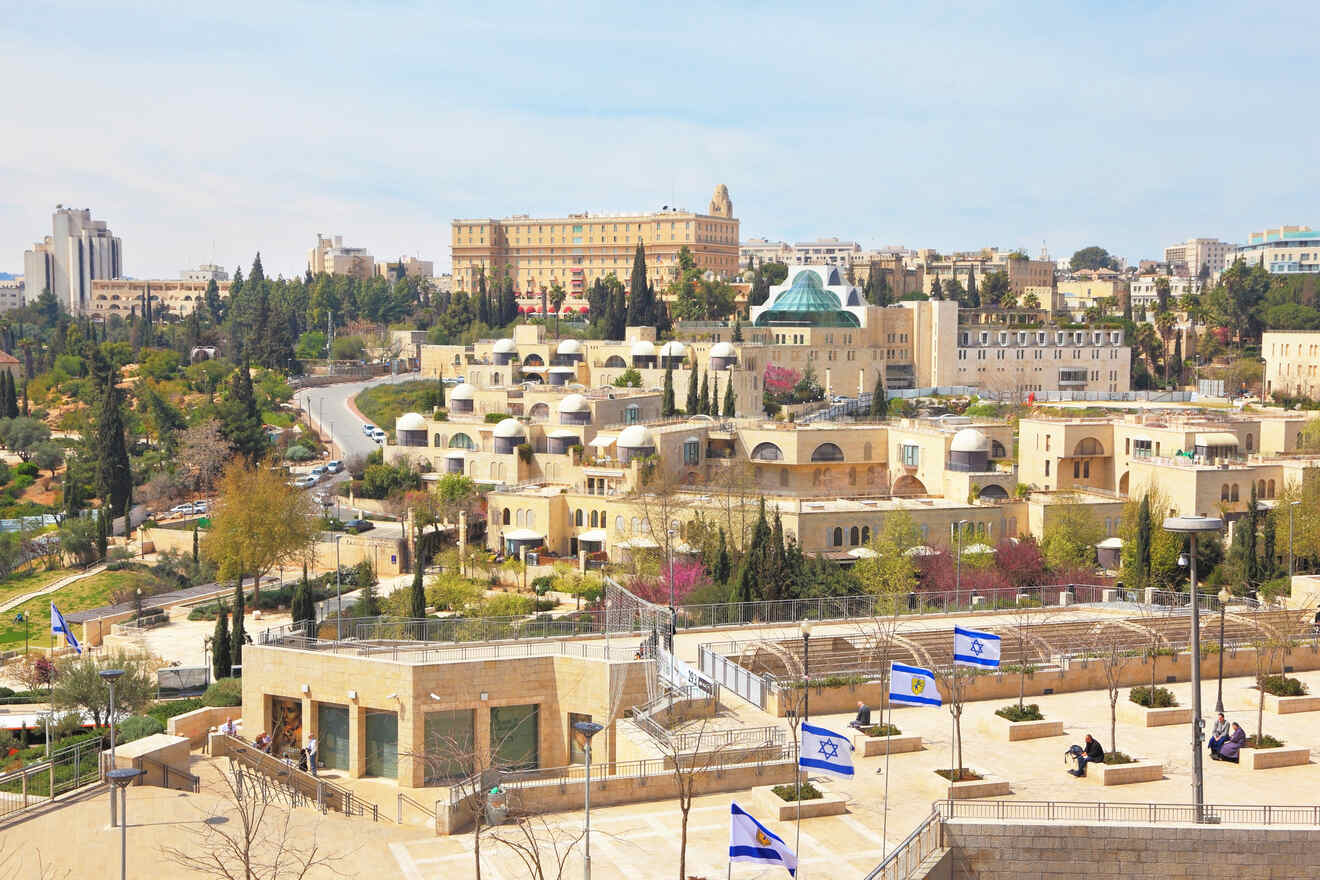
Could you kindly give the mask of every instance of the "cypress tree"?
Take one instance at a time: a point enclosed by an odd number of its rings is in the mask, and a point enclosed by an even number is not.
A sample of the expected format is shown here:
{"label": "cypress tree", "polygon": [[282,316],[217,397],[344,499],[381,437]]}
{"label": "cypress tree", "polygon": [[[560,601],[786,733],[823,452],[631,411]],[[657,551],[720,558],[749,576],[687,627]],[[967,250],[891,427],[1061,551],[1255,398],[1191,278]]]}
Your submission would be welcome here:
{"label": "cypress tree", "polygon": [[713,417],[718,417],[720,404],[718,384],[719,376],[717,372],[713,378],[712,382],[710,402],[707,414]]}
{"label": "cypress tree", "polygon": [[626,322],[628,326],[651,326],[655,324],[652,306],[650,302],[650,290],[647,280],[647,271],[644,246],[640,240],[636,246],[628,293]]}
{"label": "cypress tree", "polygon": [[245,609],[245,597],[243,591],[243,576],[240,572],[237,578],[235,593],[235,602],[230,651],[232,665],[242,665],[242,652],[245,639],[244,621]]}
{"label": "cypress tree", "polygon": [[255,400],[248,360],[245,354],[240,367],[232,376],[228,398],[220,408],[220,431],[235,452],[247,458],[249,462],[255,464],[266,451],[267,439]]}
{"label": "cypress tree", "polygon": [[28,388],[26,380],[23,385],[21,415],[25,417],[29,417],[29,409]]}
{"label": "cypress tree", "polygon": [[662,417],[667,418],[676,415],[676,408],[673,383],[673,379],[672,360],[667,367],[664,375],[662,405]]}
{"label": "cypress tree", "polygon": [[228,611],[222,604],[217,615],[215,628],[212,639],[212,673],[215,680],[232,677],[231,641],[229,627]]}
{"label": "cypress tree", "polygon": [[489,326],[493,323],[489,311],[489,305],[488,298],[483,294],[478,294],[477,317],[478,322]]}
{"label": "cypress tree", "polygon": [[517,303],[512,278],[505,276],[499,295],[500,324],[505,325],[510,324],[516,319],[517,311]]}
{"label": "cypress tree", "polygon": [[783,591],[786,571],[786,564],[783,527],[778,508],[775,509],[768,551],[765,555],[765,564],[761,581],[766,585],[765,596],[767,600],[777,600],[786,597]]}
{"label": "cypress tree", "polygon": [[117,370],[98,356],[95,368],[100,379],[100,403],[94,431],[93,446],[97,469],[97,484],[98,492],[103,501],[103,509],[108,511],[110,519],[126,513],[131,496],[132,474],[125,436],[122,407],[122,393],[117,386]]}
{"label": "cypress tree", "polygon": [[937,275],[932,284],[930,296],[930,300],[941,300],[943,297],[942,285],[938,276]]}
{"label": "cypress tree", "polygon": [[436,406],[443,408],[446,407],[445,387],[443,381],[443,374],[440,379],[442,380],[437,382],[437,399]]}
{"label": "cypress tree", "polygon": [[699,399],[697,412],[703,414],[708,413],[710,408],[710,399],[708,379],[709,373],[703,373],[701,382]]}
{"label": "cypress tree", "polygon": [[686,396],[685,413],[689,415],[697,414],[699,403],[699,399],[697,369],[694,360],[693,366],[690,369],[690,378]]}
{"label": "cypress tree", "polygon": [[888,407],[885,387],[883,380],[883,374],[882,370],[877,370],[876,382],[872,393],[872,397],[870,405],[869,414],[872,418],[886,418]]}
{"label": "cypress tree", "polygon": [[731,340],[734,342],[743,342],[743,336],[740,316],[736,316],[732,330],[732,335]]}
{"label": "cypress tree", "polygon": [[419,619],[426,617],[426,601],[424,585],[424,572],[422,554],[420,550],[416,555],[416,561],[414,567],[414,575],[410,593],[410,618]]}
{"label": "cypress tree", "polygon": [[1263,531],[1263,550],[1259,561],[1260,569],[1260,578],[1262,582],[1272,579],[1276,571],[1276,528],[1274,516],[1266,516]]}
{"label": "cypress tree", "polygon": [[969,271],[968,279],[966,287],[966,298],[969,305],[974,308],[980,306],[980,298],[977,289],[974,269]]}
{"label": "cypress tree", "polygon": [[108,543],[109,527],[112,517],[103,504],[103,506],[97,510],[97,530],[96,537],[97,555],[99,559],[105,559],[108,551]]}
{"label": "cypress tree", "polygon": [[1148,585],[1150,574],[1150,558],[1152,531],[1152,525],[1149,494],[1143,496],[1138,512],[1138,520],[1135,553],[1137,580],[1136,588],[1143,588]]}
{"label": "cypress tree", "polygon": [[306,566],[304,565],[303,576],[295,590],[292,603],[291,614],[292,621],[295,625],[306,620],[306,632],[309,637],[314,635],[314,631],[316,612],[310,585],[307,578]]}
{"label": "cypress tree", "polygon": [[736,405],[736,401],[733,388],[732,375],[726,385],[723,403],[723,410],[722,415],[726,418],[731,418],[735,416]]}
{"label": "cypress tree", "polygon": [[12,373],[7,371],[4,373],[5,389],[5,414],[6,418],[16,418],[19,414],[18,400],[16,386]]}
{"label": "cypress tree", "polygon": [[194,564],[199,563],[199,530],[197,526],[194,526],[192,540],[192,559]]}
{"label": "cypress tree", "polygon": [[722,526],[719,530],[718,549],[715,566],[712,575],[716,583],[726,584],[731,574],[731,561],[728,549],[726,536]]}

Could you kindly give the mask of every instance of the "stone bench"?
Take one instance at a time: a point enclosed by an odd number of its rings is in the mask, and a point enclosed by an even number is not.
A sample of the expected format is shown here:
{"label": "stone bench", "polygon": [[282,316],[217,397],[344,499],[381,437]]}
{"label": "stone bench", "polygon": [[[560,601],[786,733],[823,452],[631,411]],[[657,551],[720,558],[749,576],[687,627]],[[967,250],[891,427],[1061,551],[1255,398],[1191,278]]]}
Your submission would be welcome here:
{"label": "stone bench", "polygon": [[1163,763],[1147,761],[1138,761],[1133,763],[1121,764],[1088,763],[1086,779],[1107,786],[1157,781],[1163,778]]}
{"label": "stone bench", "polygon": [[1120,703],[1120,716],[1122,720],[1147,728],[1191,723],[1193,710],[1189,707],[1147,708],[1128,701]]}
{"label": "stone bench", "polygon": [[1010,722],[996,716],[996,720],[1001,722],[995,725],[996,730],[1001,736],[1006,735],[1009,742],[1015,742],[1041,738],[1060,736],[1064,735],[1063,721],[1044,720],[1032,721]]}
{"label": "stone bench", "polygon": [[1320,696],[1294,696],[1288,697],[1265,694],[1264,703],[1266,710],[1276,714],[1289,714],[1305,712],[1320,711]]}
{"label": "stone bench", "polygon": [[1310,748],[1303,746],[1284,747],[1260,749],[1252,748],[1243,750],[1240,754],[1246,758],[1245,763],[1249,769],[1254,770],[1273,769],[1282,767],[1306,765],[1310,759]]}
{"label": "stone bench", "polygon": [[853,746],[862,757],[920,751],[922,747],[922,739],[920,735],[900,735],[880,737],[871,737],[859,731],[853,734],[852,741]]}
{"label": "stone bench", "polygon": [[847,810],[846,805],[846,796],[822,790],[822,798],[798,802],[785,801],[773,792],[773,787],[768,786],[756,789],[760,802],[776,821],[787,822],[796,821],[800,807],[802,819],[846,814]]}
{"label": "stone bench", "polygon": [[947,799],[972,799],[990,797],[1008,796],[1012,794],[1011,785],[1007,780],[988,774],[981,773],[982,778],[978,780],[948,783]]}

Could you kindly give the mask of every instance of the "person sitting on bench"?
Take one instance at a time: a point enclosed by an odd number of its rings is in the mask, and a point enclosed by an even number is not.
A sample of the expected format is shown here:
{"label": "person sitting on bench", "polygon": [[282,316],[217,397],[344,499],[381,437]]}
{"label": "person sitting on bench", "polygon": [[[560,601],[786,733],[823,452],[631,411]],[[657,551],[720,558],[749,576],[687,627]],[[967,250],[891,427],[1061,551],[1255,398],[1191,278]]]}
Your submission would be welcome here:
{"label": "person sitting on bench", "polygon": [[1073,776],[1080,777],[1086,777],[1086,765],[1091,762],[1104,763],[1104,752],[1102,746],[1088,733],[1085,738],[1085,747],[1080,754],[1076,755],[1077,769],[1069,771]]}
{"label": "person sitting on bench", "polygon": [[1245,733],[1238,723],[1234,722],[1232,726],[1232,731],[1227,741],[1221,745],[1217,754],[1212,756],[1214,760],[1221,760],[1236,763],[1240,761],[1240,751],[1246,740]]}
{"label": "person sitting on bench", "polygon": [[1218,715],[1212,731],[1212,734],[1208,741],[1208,748],[1210,753],[1213,757],[1217,755],[1220,747],[1229,739],[1229,724],[1226,720],[1224,715],[1221,711]]}
{"label": "person sitting on bench", "polygon": [[850,722],[848,726],[859,729],[871,726],[870,709],[863,701],[857,701],[857,714],[854,720]]}

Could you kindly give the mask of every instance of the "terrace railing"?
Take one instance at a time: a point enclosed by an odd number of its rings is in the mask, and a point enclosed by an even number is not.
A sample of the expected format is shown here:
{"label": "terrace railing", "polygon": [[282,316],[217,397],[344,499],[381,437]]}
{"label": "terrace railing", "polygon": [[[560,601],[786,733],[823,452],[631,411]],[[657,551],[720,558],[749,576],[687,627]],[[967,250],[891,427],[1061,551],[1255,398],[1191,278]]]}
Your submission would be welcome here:
{"label": "terrace railing", "polygon": [[[1091,823],[1110,822],[1153,824],[1198,824],[1197,806],[1189,804],[1094,802],[940,800],[933,805],[941,820],[962,819],[1000,821],[1030,821]],[[1314,827],[1320,826],[1320,805],[1205,805],[1200,808],[1200,823]]]}
{"label": "terrace railing", "polygon": [[100,756],[102,752],[101,742],[94,739],[80,742],[54,753],[49,758],[0,775],[0,821],[35,806],[57,800],[60,794],[70,792],[89,784],[99,782],[101,778]]}
{"label": "terrace railing", "polygon": [[866,876],[865,880],[908,880],[923,862],[942,847],[942,816],[936,808],[874,869]]}

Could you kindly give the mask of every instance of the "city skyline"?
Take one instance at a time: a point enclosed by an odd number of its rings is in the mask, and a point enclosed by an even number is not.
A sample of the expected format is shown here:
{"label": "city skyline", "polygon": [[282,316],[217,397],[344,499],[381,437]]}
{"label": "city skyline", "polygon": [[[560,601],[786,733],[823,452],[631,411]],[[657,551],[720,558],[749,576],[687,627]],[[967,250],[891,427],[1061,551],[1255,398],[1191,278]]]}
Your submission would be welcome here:
{"label": "city skyline", "polygon": [[[1193,235],[1242,242],[1250,231],[1283,223],[1307,223],[1320,178],[1306,162],[1282,175],[1252,174],[1262,156],[1286,156],[1311,139],[1317,125],[1300,114],[1273,125],[1274,88],[1305,73],[1316,10],[1298,7],[1283,30],[1222,4],[1202,4],[1196,17],[1177,9],[989,6],[951,19],[933,11],[735,7],[661,19],[611,8],[608,19],[581,8],[556,16],[512,6],[500,21],[392,3],[388,16],[343,5],[277,9],[242,4],[199,12],[64,2],[14,11],[0,29],[0,75],[31,86],[12,95],[14,118],[0,171],[0,271],[22,272],[22,253],[46,233],[55,203],[90,209],[124,239],[124,273],[136,277],[174,277],[186,266],[207,262],[246,269],[258,249],[270,273],[300,273],[315,233],[335,234],[383,259],[415,254],[447,270],[451,218],[648,210],[675,204],[700,210],[713,184],[729,185],[744,235],[799,241],[834,235],[863,243],[956,250],[998,245],[1063,256],[1096,243],[1134,262]],[[1219,44],[1231,19],[1235,62],[1228,68],[1219,53],[1188,49]]]}

